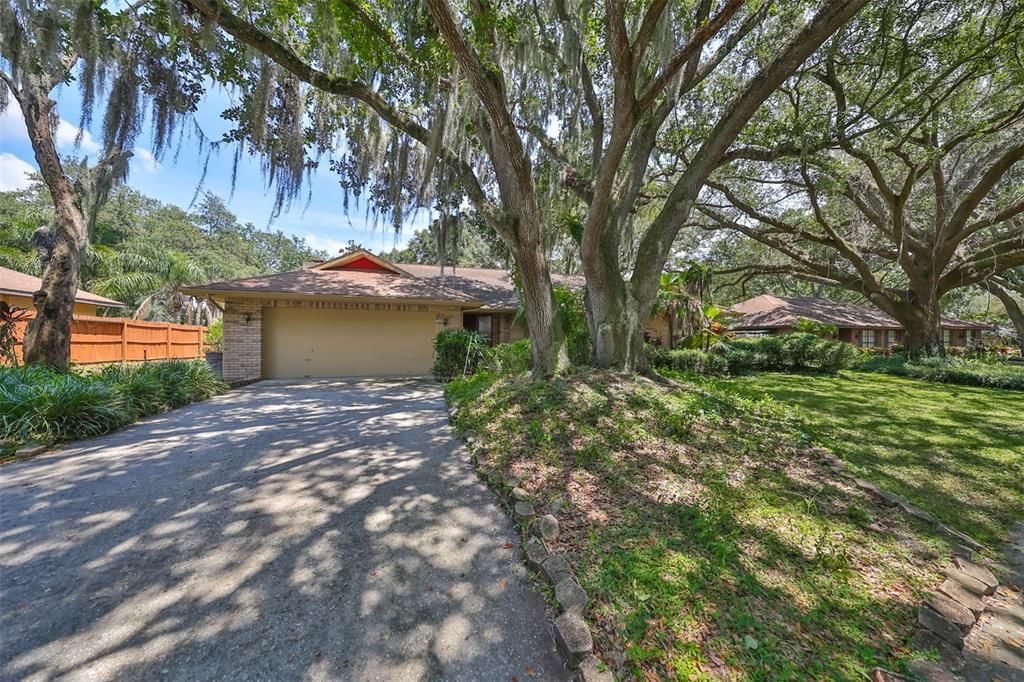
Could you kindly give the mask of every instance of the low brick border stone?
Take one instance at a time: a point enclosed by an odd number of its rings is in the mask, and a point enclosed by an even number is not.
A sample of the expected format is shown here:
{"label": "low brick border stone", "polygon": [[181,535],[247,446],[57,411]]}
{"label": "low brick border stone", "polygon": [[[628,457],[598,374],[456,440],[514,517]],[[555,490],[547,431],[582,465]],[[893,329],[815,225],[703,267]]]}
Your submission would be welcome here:
{"label": "low brick border stone", "polygon": [[[538,519],[534,505],[518,479],[503,479],[499,473],[481,466],[477,452],[478,445],[472,436],[462,437],[476,472],[498,496],[507,511],[517,523],[522,540],[522,555],[528,567],[546,579],[552,585],[559,613],[552,623],[556,645],[567,666],[574,671],[574,679],[578,682],[615,682],[614,676],[593,652],[593,637],[584,617],[589,597],[576,578],[569,563],[562,554],[551,552],[545,541],[556,538],[560,530],[556,515],[564,507],[561,499],[549,506],[548,512]],[[449,405],[448,413],[451,423],[455,425],[457,409]]]}
{"label": "low brick border stone", "polygon": [[[912,504],[902,496],[883,489],[871,482],[854,476],[848,471],[844,462],[831,452],[824,451],[820,454],[832,471],[886,504],[900,509],[903,513],[933,525],[942,533],[957,542],[950,565],[946,570],[946,580],[918,606],[918,627],[910,642],[915,649],[934,649],[940,653],[942,664],[922,659],[912,660],[907,666],[910,672],[926,682],[951,682],[957,679],[952,672],[963,664],[962,653],[964,642],[988,605],[984,597],[994,595],[1000,584],[991,570],[973,561],[973,552],[987,549],[984,545],[971,537],[938,521],[934,516]],[[909,679],[878,667],[872,672],[871,679],[886,682]]]}

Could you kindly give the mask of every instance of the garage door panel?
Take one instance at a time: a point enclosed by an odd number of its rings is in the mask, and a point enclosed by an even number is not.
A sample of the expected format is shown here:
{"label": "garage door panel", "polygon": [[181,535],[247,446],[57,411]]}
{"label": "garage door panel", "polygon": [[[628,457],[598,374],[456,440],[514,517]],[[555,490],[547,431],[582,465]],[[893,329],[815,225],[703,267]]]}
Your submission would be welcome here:
{"label": "garage door panel", "polygon": [[435,330],[435,314],[419,312],[390,312],[288,308],[268,308],[263,311],[262,334],[263,375],[267,378],[339,377],[350,376],[405,376],[429,374],[432,366],[432,343]]}

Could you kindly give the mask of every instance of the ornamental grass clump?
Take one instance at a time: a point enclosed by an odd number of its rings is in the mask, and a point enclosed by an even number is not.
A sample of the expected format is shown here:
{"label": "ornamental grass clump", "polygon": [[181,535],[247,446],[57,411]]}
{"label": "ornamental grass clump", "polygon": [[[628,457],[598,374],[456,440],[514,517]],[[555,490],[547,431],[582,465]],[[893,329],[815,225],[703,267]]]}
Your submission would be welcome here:
{"label": "ornamental grass clump", "polygon": [[0,368],[0,438],[6,450],[28,441],[52,443],[91,437],[115,430],[146,416],[214,396],[226,389],[226,385],[201,361],[173,360],[135,365],[110,365],[97,372],[77,370],[61,372],[38,366]]}

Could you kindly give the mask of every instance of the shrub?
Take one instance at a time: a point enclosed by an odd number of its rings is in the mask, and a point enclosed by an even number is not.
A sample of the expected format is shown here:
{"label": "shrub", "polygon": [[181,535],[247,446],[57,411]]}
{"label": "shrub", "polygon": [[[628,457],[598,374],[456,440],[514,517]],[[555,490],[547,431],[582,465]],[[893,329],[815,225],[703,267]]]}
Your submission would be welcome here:
{"label": "shrub", "polygon": [[824,338],[834,338],[838,333],[838,326],[834,324],[824,323],[805,318],[798,319],[793,328],[795,332],[812,334]]}
{"label": "shrub", "polygon": [[857,350],[849,343],[821,338],[809,333],[791,333],[793,334],[766,336],[754,339],[736,339],[724,344],[720,351],[726,359],[730,374],[736,374],[745,371],[796,371],[813,370],[832,373],[851,366],[857,356]]}
{"label": "shrub", "polygon": [[906,368],[910,376],[938,382],[965,385],[1018,390],[1024,390],[1024,369],[1002,364],[955,358],[925,358],[916,362],[908,362]]}
{"label": "shrub", "polygon": [[729,369],[727,361],[721,354],[709,353],[696,349],[678,349],[674,350],[654,349],[648,352],[649,363],[654,367],[684,372],[690,372],[707,375],[726,375]]}
{"label": "shrub", "polygon": [[223,318],[221,317],[214,321],[208,326],[204,341],[207,351],[219,352],[223,351]]}
{"label": "shrub", "polygon": [[447,382],[457,376],[474,374],[485,357],[488,350],[488,342],[480,333],[465,329],[444,329],[436,336],[434,342],[434,357],[433,374],[438,381]]}
{"label": "shrub", "polygon": [[119,428],[147,415],[213,396],[227,388],[202,361],[173,360],[139,365],[111,365],[98,372],[59,372],[38,366],[0,369],[0,440],[10,443],[32,440],[50,443],[96,436]]}
{"label": "shrub", "polygon": [[487,350],[483,365],[484,369],[488,370],[500,375],[521,373],[526,371],[530,368],[531,358],[531,351],[529,339],[523,339],[515,342],[496,345]]}
{"label": "shrub", "polygon": [[826,372],[834,372],[849,366],[857,355],[856,349],[847,343],[825,339],[809,333],[794,333],[785,335],[767,336],[755,339],[736,339],[713,347],[710,352],[720,356],[725,360],[730,374],[736,374],[748,371],[801,371],[812,370]]}

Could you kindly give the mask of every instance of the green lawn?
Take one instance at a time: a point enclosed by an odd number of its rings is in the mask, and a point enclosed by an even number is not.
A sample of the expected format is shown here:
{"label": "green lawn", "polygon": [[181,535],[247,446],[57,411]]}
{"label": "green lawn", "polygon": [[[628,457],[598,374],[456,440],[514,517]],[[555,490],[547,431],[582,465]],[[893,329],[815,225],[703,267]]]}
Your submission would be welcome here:
{"label": "green lawn", "polygon": [[798,408],[798,413],[815,439],[844,459],[853,473],[900,494],[948,524],[997,550],[1000,541],[1005,540],[1013,522],[1024,518],[1024,396],[1021,392],[940,384],[881,374],[849,371],[836,376],[767,373],[714,382],[749,396],[769,395],[778,402]]}
{"label": "green lawn", "polygon": [[564,378],[535,383],[528,375],[501,377],[485,374],[449,384],[448,399],[459,408],[455,427],[475,438],[477,465],[490,481],[516,476],[543,514],[559,499],[562,534],[550,545],[567,556],[591,599],[587,612],[598,653],[623,679],[710,680],[864,679],[876,665],[897,669],[911,654],[906,645],[915,628],[917,604],[941,579],[941,560],[951,549],[930,527],[886,508],[824,466],[792,412],[771,401],[738,398],[729,390],[686,383],[671,388],[639,377],[580,370]]}

